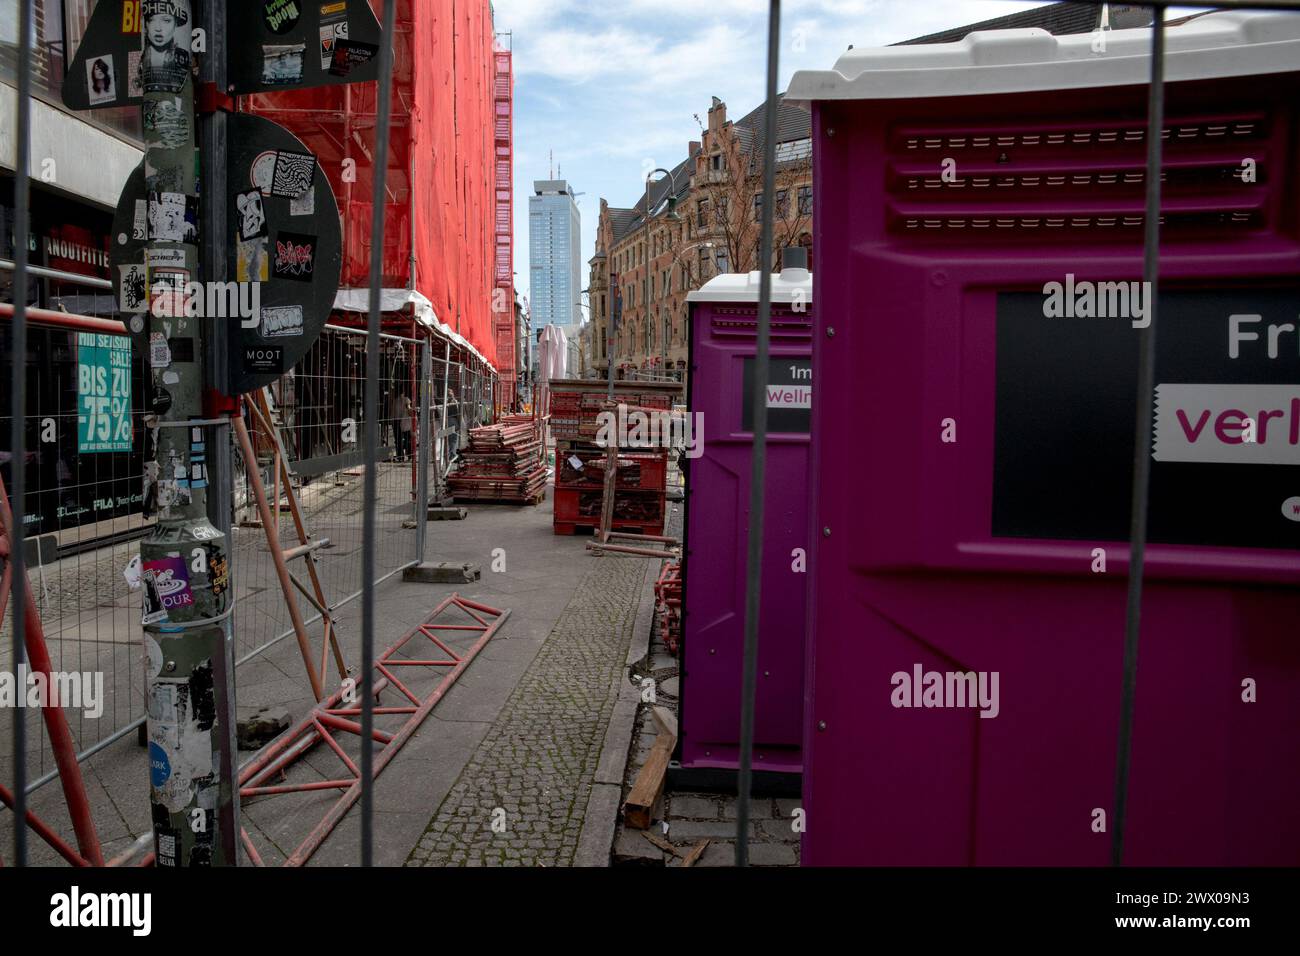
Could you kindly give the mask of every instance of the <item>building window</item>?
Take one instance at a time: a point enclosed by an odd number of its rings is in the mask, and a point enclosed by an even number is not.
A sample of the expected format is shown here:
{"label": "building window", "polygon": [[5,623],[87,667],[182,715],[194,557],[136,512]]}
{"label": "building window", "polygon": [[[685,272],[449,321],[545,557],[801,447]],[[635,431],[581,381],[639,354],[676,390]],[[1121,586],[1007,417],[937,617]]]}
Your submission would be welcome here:
{"label": "building window", "polygon": [[707,225],[707,221],[709,204],[708,200],[700,200],[697,205],[697,226],[704,229]]}
{"label": "building window", "polygon": [[776,202],[775,213],[777,218],[783,220],[789,217],[790,206],[788,190],[779,190],[776,194]]}
{"label": "building window", "polygon": [[717,266],[719,274],[730,273],[729,257],[727,247],[720,247],[717,252]]}
{"label": "building window", "polygon": [[802,216],[812,215],[812,204],[813,198],[811,185],[799,186],[797,191],[798,203],[798,214]]}
{"label": "building window", "polygon": [[708,278],[709,273],[710,257],[708,247],[701,247],[699,251],[699,270],[701,283]]}
{"label": "building window", "polygon": [[778,164],[803,160],[811,156],[812,152],[811,138],[803,139],[777,144],[775,157]]}
{"label": "building window", "polygon": [[720,153],[715,153],[710,157],[711,169],[715,171],[720,171],[722,167],[722,158]]}
{"label": "building window", "polygon": [[753,218],[756,222],[761,221],[763,204],[763,195],[760,193],[754,196],[753,201]]}

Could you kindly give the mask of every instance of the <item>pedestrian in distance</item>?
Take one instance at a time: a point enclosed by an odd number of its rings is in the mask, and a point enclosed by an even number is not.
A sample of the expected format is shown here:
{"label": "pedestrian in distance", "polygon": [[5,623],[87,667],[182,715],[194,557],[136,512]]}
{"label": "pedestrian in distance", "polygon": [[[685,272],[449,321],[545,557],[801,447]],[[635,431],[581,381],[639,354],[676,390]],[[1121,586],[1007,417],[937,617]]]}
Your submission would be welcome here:
{"label": "pedestrian in distance", "polygon": [[395,452],[394,461],[406,461],[412,452],[411,443],[412,434],[411,419],[413,406],[409,397],[399,390],[395,390],[390,399],[389,417],[392,429]]}

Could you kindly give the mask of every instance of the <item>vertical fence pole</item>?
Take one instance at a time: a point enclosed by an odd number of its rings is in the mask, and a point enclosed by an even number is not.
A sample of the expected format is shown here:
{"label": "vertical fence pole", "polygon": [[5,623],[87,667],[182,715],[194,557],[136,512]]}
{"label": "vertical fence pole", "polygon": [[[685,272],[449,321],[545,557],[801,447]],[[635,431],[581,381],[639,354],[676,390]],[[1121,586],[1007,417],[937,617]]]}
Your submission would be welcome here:
{"label": "vertical fence pole", "polygon": [[771,304],[772,254],[774,223],[775,157],[778,109],[777,94],[780,20],[780,0],[770,0],[769,15],[763,175],[764,201],[762,206],[760,282],[755,368],[750,397],[753,426],[753,447],[751,476],[741,708],[740,766],[738,776],[737,838],[735,861],[738,867],[748,866],[748,830],[752,776],[752,759],[764,524],[767,421],[766,394],[769,372],[769,335]]}
{"label": "vertical fence pole", "polygon": [[[202,202],[200,262],[201,278],[210,281],[224,281],[229,278],[226,250],[227,194],[226,172],[227,112],[216,110],[199,118]],[[236,573],[232,532],[234,480],[232,436],[229,423],[211,429],[207,449],[209,486],[208,519],[230,545],[226,552],[232,588]],[[225,729],[221,742],[220,773],[222,780],[234,780],[236,773],[236,714],[235,621],[233,615],[222,624],[226,641],[225,654],[218,660],[218,720]],[[227,82],[226,69],[227,28],[226,5],[220,2],[205,2],[196,18],[206,30],[207,53],[201,61],[200,78],[224,90]],[[229,377],[229,321],[218,318],[210,325],[210,345],[205,351],[205,377],[210,389],[224,394]],[[230,787],[230,799],[220,805],[222,832],[239,833],[239,787]],[[237,866],[238,852],[232,852],[230,863]]]}
{"label": "vertical fence pole", "polygon": [[1149,325],[1139,331],[1139,356],[1136,433],[1131,498],[1130,554],[1116,768],[1113,818],[1111,822],[1111,861],[1114,866],[1122,865],[1128,792],[1140,622],[1149,500],[1157,319],[1163,116],[1164,7],[1154,7],[1148,104],[1145,219],[1144,224],[1143,279],[1147,297]]}
{"label": "vertical fence pole", "polygon": [[449,408],[449,386],[451,361],[450,354],[450,342],[443,341],[443,348],[444,353],[443,362],[444,370],[440,421],[437,442],[438,463],[437,490],[440,500],[446,489],[444,477],[449,469],[448,463],[450,458],[447,440],[447,428]]}
{"label": "vertical fence pole", "polygon": [[[27,277],[30,222],[29,197],[33,0],[20,0],[17,94],[17,127],[15,139],[14,309],[12,327],[12,357],[10,443],[11,484],[13,489],[10,563],[12,588],[12,622],[13,662],[16,674],[25,664],[25,601],[26,585],[25,550],[27,327]],[[26,750],[24,709],[16,706],[13,710],[13,864],[20,867],[27,865],[26,798]]]}
{"label": "vertical fence pole", "polygon": [[369,868],[373,863],[373,703],[376,521],[377,495],[377,462],[379,413],[379,382],[381,315],[381,281],[391,103],[391,90],[396,0],[388,0],[384,5],[378,73],[378,118],[373,155],[372,240],[369,285],[367,354],[365,393],[365,455],[363,521],[362,642],[361,683],[362,718],[360,775],[361,793],[361,865]]}
{"label": "vertical fence pole", "polygon": [[429,497],[429,470],[431,465],[430,440],[432,345],[427,336],[422,340],[420,348],[420,367],[418,388],[419,404],[417,474],[414,515],[416,534],[416,549],[415,560],[422,563],[425,559]]}

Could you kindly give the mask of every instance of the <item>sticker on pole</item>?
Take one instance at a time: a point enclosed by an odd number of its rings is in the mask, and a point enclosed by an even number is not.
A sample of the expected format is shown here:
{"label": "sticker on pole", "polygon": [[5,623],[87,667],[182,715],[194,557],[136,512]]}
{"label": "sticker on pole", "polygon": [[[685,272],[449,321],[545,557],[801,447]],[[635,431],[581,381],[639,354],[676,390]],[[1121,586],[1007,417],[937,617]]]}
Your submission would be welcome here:
{"label": "sticker on pole", "polygon": [[[94,6],[73,60],[68,66],[62,89],[63,104],[70,110],[87,110],[139,105],[143,97],[142,74],[141,0],[100,0]],[[167,17],[157,17],[155,35],[162,43],[165,28],[167,33],[165,44],[174,49],[175,35],[179,29],[184,30],[185,55],[189,53],[189,23],[180,28],[172,17],[169,30]],[[184,6],[187,22],[189,18],[189,0],[183,0],[178,6]]]}
{"label": "sticker on pole", "polygon": [[170,556],[165,558],[144,561],[144,612],[142,623],[146,625],[165,622],[170,619],[170,612],[194,606],[194,597],[191,589],[185,560],[179,556]]}
{"label": "sticker on pole", "polygon": [[156,789],[162,788],[170,778],[172,773],[169,757],[162,747],[157,742],[149,742],[149,757],[151,785]]}
{"label": "sticker on pole", "polygon": [[[228,71],[235,94],[307,88],[377,80],[381,27],[366,0],[254,0],[231,11],[231,41],[228,45]],[[62,89],[63,104],[73,111],[140,105],[144,92],[178,91],[189,73],[195,52],[203,52],[195,38],[194,13],[190,0],[100,0],[94,6],[75,55],[66,72]]]}
{"label": "sticker on pole", "polygon": [[377,80],[381,25],[365,0],[339,0],[323,3],[318,0],[254,0],[252,15],[240,18],[240,42],[229,45],[229,80],[236,94],[289,90]]}

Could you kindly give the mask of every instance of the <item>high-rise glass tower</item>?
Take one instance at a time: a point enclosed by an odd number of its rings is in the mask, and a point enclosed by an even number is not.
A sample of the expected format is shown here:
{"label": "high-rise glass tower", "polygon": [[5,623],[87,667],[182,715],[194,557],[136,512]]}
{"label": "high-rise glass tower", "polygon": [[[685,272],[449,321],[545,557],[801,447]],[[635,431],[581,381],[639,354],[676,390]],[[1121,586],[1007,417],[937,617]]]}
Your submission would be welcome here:
{"label": "high-rise glass tower", "polygon": [[530,299],[533,333],[552,323],[568,326],[581,324],[580,295],[582,287],[580,278],[581,248],[580,214],[574,194],[566,181],[562,180],[534,181],[534,195],[529,198],[530,260]]}

